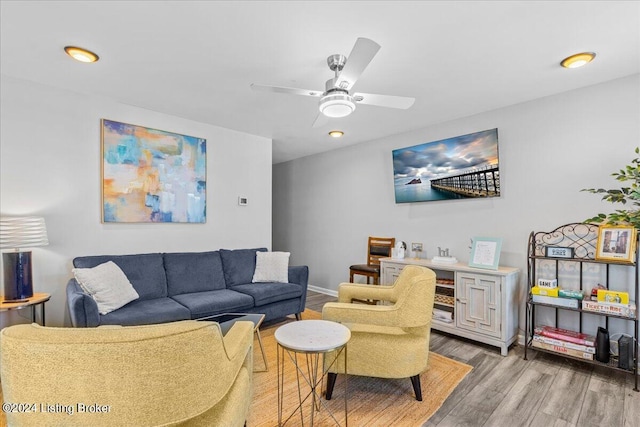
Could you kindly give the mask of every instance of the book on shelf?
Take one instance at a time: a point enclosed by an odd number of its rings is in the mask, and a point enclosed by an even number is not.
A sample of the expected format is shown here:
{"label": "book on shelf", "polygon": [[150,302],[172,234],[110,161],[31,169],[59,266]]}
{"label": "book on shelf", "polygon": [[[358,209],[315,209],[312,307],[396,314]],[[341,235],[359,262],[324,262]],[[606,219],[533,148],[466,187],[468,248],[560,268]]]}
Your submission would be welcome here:
{"label": "book on shelf", "polygon": [[593,347],[595,347],[595,336],[583,333],[550,326],[542,326],[534,329],[534,334],[544,336],[578,344]]}
{"label": "book on shelf", "polygon": [[562,354],[588,360],[594,360],[594,354],[580,351],[581,350],[576,350],[562,346],[559,346],[538,341],[533,340],[532,343],[532,347],[537,348],[543,349]]}
{"label": "book on shelf", "polygon": [[584,298],[584,292],[580,290],[568,289],[559,289],[559,293],[558,296],[560,297],[567,298],[571,298],[579,300],[583,300]]}
{"label": "book on shelf", "polygon": [[613,291],[605,289],[597,289],[597,302],[606,302],[611,303],[624,304],[629,305],[629,292]]}
{"label": "book on shelf", "polygon": [[591,311],[604,314],[615,315],[632,318],[636,318],[636,306],[634,301],[629,304],[624,304],[610,303],[597,301],[583,300],[582,303],[582,311]]}
{"label": "book on shelf", "polygon": [[531,291],[533,295],[540,295],[552,297],[558,297],[559,295],[559,290],[556,286],[556,288],[551,288],[536,286],[535,286],[531,288]]}
{"label": "book on shelf", "polygon": [[585,345],[577,344],[570,342],[544,336],[540,335],[534,335],[532,340],[539,342],[557,346],[566,347],[566,348],[576,350],[587,353],[595,354],[595,347]]}
{"label": "book on shelf", "polygon": [[577,299],[569,298],[552,297],[543,295],[539,295],[533,294],[532,297],[532,301],[535,303],[540,303],[562,307],[578,309],[579,302]]}

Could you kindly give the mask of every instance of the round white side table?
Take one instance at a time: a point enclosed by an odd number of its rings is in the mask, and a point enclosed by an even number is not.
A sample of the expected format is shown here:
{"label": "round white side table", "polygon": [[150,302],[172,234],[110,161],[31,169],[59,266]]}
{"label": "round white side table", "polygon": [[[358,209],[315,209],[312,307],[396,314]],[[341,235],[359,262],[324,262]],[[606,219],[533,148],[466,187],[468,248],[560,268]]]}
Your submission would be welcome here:
{"label": "round white side table", "polygon": [[[310,426],[313,426],[315,412],[320,410],[322,405],[336,424],[340,425],[329,409],[321,399],[322,383],[324,376],[340,357],[344,357],[345,373],[346,375],[347,343],[351,336],[350,330],[342,324],[323,320],[302,320],[283,325],[275,331],[275,338],[278,344],[277,349],[278,384],[278,425],[283,426],[299,411],[302,423],[304,425],[303,403],[311,396]],[[285,354],[288,355],[296,370],[299,404],[284,421],[282,420],[285,365]],[[303,398],[300,383],[301,378],[309,385],[310,390]],[[335,351],[335,357],[328,362],[319,356]],[[347,426],[347,385],[345,376],[345,426]],[[306,363],[302,364],[298,363],[298,354],[302,354]]]}

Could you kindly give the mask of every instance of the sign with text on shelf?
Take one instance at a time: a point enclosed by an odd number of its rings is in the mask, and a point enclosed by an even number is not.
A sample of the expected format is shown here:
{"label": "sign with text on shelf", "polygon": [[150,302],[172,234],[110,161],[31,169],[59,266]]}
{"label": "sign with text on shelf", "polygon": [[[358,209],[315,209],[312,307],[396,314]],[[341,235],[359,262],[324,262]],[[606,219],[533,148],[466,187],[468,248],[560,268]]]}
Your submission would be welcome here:
{"label": "sign with text on shelf", "polygon": [[547,246],[545,249],[545,256],[553,258],[573,258],[574,254],[573,248],[567,247],[562,247]]}

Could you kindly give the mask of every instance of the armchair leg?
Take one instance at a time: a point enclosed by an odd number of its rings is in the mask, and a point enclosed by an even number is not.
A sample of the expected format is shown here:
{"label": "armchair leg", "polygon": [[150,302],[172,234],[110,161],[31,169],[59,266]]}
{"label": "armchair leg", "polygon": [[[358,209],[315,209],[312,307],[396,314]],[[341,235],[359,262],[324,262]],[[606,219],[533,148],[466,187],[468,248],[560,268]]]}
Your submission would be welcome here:
{"label": "armchair leg", "polygon": [[417,402],[418,401],[423,401],[422,396],[421,389],[420,378],[419,374],[414,376],[410,377],[413,387]]}
{"label": "armchair leg", "polygon": [[301,319],[301,313],[295,313],[295,317],[297,321],[300,321]]}
{"label": "armchair leg", "polygon": [[326,396],[326,400],[331,400],[332,394],[335,384],[337,377],[337,373],[333,373],[329,372],[327,376],[327,381]]}

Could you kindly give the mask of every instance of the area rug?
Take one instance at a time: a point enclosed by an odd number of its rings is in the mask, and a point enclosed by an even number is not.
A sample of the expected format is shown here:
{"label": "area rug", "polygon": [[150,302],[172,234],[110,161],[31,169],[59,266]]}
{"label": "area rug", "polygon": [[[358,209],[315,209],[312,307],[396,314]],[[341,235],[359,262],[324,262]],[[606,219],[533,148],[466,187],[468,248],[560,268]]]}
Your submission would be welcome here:
{"label": "area rug", "polygon": [[[386,426],[419,427],[431,417],[441,406],[450,394],[471,370],[471,366],[458,362],[432,352],[429,357],[428,369],[420,375],[423,393],[423,402],[415,401],[410,379],[385,379],[351,376],[347,380],[348,412],[348,426]],[[261,332],[269,367],[268,372],[255,372],[254,377],[254,394],[247,427],[272,427],[278,424],[276,344],[273,334],[283,323],[264,325]],[[332,412],[340,425],[344,425],[344,387],[342,381],[343,376],[338,376],[331,401],[322,400]],[[294,374],[285,379],[284,392],[285,410],[286,416],[294,410],[298,403],[298,393]],[[322,407],[319,412],[314,412],[314,425],[328,426],[336,424]],[[264,368],[262,357],[256,344],[254,359],[254,369]],[[307,309],[302,315],[302,319],[321,319],[321,314]],[[302,425],[299,413],[286,424],[296,426]],[[307,424],[310,404],[305,403],[305,425]],[[287,372],[292,371],[293,367],[287,366]]]}

